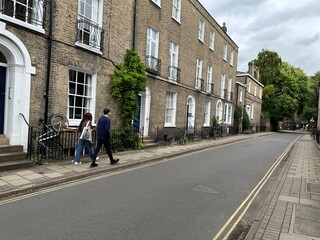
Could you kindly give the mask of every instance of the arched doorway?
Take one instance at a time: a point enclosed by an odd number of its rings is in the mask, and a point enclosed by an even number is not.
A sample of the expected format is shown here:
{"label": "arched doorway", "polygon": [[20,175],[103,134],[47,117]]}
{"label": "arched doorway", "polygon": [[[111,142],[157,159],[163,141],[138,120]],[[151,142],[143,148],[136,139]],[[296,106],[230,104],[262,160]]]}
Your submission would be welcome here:
{"label": "arched doorway", "polygon": [[25,151],[27,150],[28,134],[28,127],[24,122],[20,114],[21,112],[29,121],[30,103],[31,74],[35,74],[35,68],[31,66],[31,60],[29,52],[23,42],[16,36],[12,33],[6,30],[5,23],[0,22],[0,57],[1,61],[0,68],[0,74],[1,94],[2,96],[0,101],[3,106],[1,114],[2,122],[2,132],[9,140],[9,145],[23,145]]}
{"label": "arched doorway", "polygon": [[192,133],[194,132],[195,120],[195,101],[193,97],[191,96],[189,96],[187,100],[186,109],[186,127],[187,131],[191,132]]}

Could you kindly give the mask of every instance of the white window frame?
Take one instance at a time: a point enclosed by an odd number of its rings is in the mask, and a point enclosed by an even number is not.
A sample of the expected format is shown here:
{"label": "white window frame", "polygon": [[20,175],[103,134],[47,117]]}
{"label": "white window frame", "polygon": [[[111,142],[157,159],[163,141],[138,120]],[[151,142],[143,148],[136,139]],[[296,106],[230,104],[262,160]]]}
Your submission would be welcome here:
{"label": "white window frame", "polygon": [[249,104],[247,105],[246,106],[246,111],[248,116],[250,117],[251,115],[251,105]]}
{"label": "white window frame", "polygon": [[206,127],[210,126],[211,105],[211,101],[205,101],[204,110],[204,121],[203,126]]}
{"label": "white window frame", "polygon": [[[82,19],[88,22],[90,22],[90,24],[84,24],[83,22],[82,27],[78,25],[78,32],[80,29],[83,31],[87,34],[89,34],[89,38],[92,39],[91,36],[93,36],[96,34],[97,28],[102,28],[102,19],[103,11],[102,13],[103,5],[103,1],[101,0],[92,0],[90,5],[88,2],[87,4],[87,0],[79,0],[78,3],[79,6],[78,11],[78,20]],[[102,54],[102,52],[100,51],[103,40],[104,39],[100,39],[100,42],[96,43],[99,40],[93,41],[94,40],[88,42],[88,44],[81,42],[76,42],[76,45],[86,49],[97,53]],[[96,25],[96,27],[92,27],[91,23]],[[87,11],[90,10],[92,11]]]}
{"label": "white window frame", "polygon": [[232,88],[232,81],[231,77],[228,81],[228,100],[231,100]]}
{"label": "white window frame", "polygon": [[249,79],[248,84],[248,93],[252,92],[251,91],[251,81]]}
{"label": "white window frame", "polygon": [[173,0],[172,11],[172,18],[176,20],[176,21],[180,23],[181,17],[181,0]]}
{"label": "white window frame", "polygon": [[239,102],[242,103],[243,101],[243,90],[241,87],[239,97]]}
{"label": "white window frame", "polygon": [[176,123],[176,111],[177,93],[175,92],[171,92],[169,90],[166,94],[166,101],[165,118],[165,122],[164,126],[167,127],[175,127]]}
{"label": "white window frame", "polygon": [[[152,57],[158,59],[159,43],[159,31],[156,30],[150,27],[147,27],[147,35],[146,52],[146,56]],[[152,59],[148,58],[148,62],[146,62],[147,67],[155,68],[154,67],[152,61]]]}
{"label": "white window frame", "polygon": [[153,2],[160,7],[161,7],[161,0],[152,0],[152,2]]}
{"label": "white window frame", "polygon": [[262,88],[260,86],[260,91],[259,96],[260,100],[262,97]]}
{"label": "white window frame", "polygon": [[210,64],[208,64],[207,73],[207,85],[206,89],[207,93],[211,93],[212,89],[211,83],[212,85],[213,71],[213,66]]}
{"label": "white window frame", "polygon": [[233,66],[234,64],[234,53],[233,49],[230,53],[230,65]]}
{"label": "white window frame", "polygon": [[214,51],[215,37],[215,32],[211,31],[210,33],[209,42],[209,48]]}
{"label": "white window frame", "polygon": [[223,109],[222,102],[223,101],[219,100],[216,105],[216,118],[219,124],[220,123],[222,122],[223,113]]}
{"label": "white window frame", "polygon": [[250,116],[252,120],[254,117],[254,103],[252,103],[251,108],[251,116]]}
{"label": "white window frame", "polygon": [[204,21],[200,19],[199,22],[199,26],[198,39],[203,42],[204,42],[205,28],[205,21]]}
{"label": "white window frame", "polygon": [[[45,33],[44,27],[43,24],[44,17],[43,0],[26,0],[26,3],[19,2],[16,0],[12,0],[12,5],[13,3],[14,7],[18,4],[18,5],[26,7],[26,17],[25,21],[15,17],[16,16],[16,12],[14,11],[12,16],[2,13],[0,13],[0,19],[3,20],[19,25],[31,30],[41,33]],[[33,14],[34,14],[39,17],[35,20],[37,21],[31,20],[31,22],[28,22],[29,17],[28,16],[28,12],[27,8],[32,9]],[[30,1],[34,1],[32,5],[36,7],[28,7]]]}
{"label": "white window frame", "polygon": [[223,60],[227,61],[227,45],[228,44],[224,43],[223,52]]}
{"label": "white window frame", "polygon": [[200,79],[202,79],[202,65],[203,61],[200,59],[196,59],[196,74],[195,85],[195,89],[200,90],[201,88],[201,83]]}
{"label": "white window frame", "polygon": [[[94,96],[96,96],[95,88],[96,89],[97,74],[82,69],[74,68],[69,68],[68,89],[68,94],[67,115],[68,119],[71,126],[77,126],[80,122],[86,112],[91,112],[94,120],[96,100]],[[83,80],[79,80],[79,75],[83,75]],[[75,79],[71,78],[73,72],[75,75]],[[80,91],[82,91],[82,95]]]}
{"label": "white window frame", "polygon": [[257,85],[255,85],[254,88],[254,96],[257,96]]}
{"label": "white window frame", "polygon": [[[168,65],[177,68],[178,68],[179,50],[179,44],[173,43],[175,42],[170,42],[170,65]],[[171,80],[177,82],[177,69],[174,69],[170,68],[169,75],[169,80]]]}
{"label": "white window frame", "polygon": [[231,124],[232,110],[232,105],[228,103],[225,103],[224,108],[224,123],[229,124]]}
{"label": "white window frame", "polygon": [[225,74],[223,74],[221,75],[220,86],[220,97],[223,98],[225,97],[225,90],[224,92],[225,88],[225,76],[226,78]]}

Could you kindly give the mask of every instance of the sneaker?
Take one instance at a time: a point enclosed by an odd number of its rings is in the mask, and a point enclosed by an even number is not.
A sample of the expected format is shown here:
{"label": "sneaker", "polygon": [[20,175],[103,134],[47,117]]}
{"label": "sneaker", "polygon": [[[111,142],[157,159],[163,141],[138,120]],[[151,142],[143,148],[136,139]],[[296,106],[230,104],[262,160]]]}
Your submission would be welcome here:
{"label": "sneaker", "polygon": [[113,165],[117,164],[119,161],[120,160],[116,158],[112,160],[110,164]]}
{"label": "sneaker", "polygon": [[79,165],[83,163],[80,162],[75,162],[75,165]]}
{"label": "sneaker", "polygon": [[91,163],[90,168],[93,168],[98,166],[99,165],[95,163]]}
{"label": "sneaker", "polygon": [[99,159],[99,157],[96,157],[95,161],[98,161]]}

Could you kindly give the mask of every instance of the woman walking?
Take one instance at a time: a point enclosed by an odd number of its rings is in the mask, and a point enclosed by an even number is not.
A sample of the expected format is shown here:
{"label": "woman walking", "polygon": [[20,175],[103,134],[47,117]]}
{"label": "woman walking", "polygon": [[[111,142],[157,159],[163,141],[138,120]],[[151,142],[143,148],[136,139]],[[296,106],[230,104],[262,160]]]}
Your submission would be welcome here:
{"label": "woman walking", "polygon": [[77,145],[76,155],[74,161],[75,165],[77,165],[81,164],[80,159],[84,146],[86,147],[89,153],[91,159],[93,158],[94,154],[94,152],[92,142],[92,117],[91,113],[85,113],[85,114],[79,125],[78,130],[78,132],[81,132],[81,135],[78,141],[78,147]]}

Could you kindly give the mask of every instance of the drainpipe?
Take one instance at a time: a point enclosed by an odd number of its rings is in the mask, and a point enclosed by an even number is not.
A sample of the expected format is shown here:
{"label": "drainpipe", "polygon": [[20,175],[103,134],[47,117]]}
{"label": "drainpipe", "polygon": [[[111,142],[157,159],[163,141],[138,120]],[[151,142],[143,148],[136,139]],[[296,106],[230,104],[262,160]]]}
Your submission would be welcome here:
{"label": "drainpipe", "polygon": [[48,42],[48,47],[47,66],[46,87],[44,96],[45,100],[44,119],[44,123],[47,124],[48,122],[48,115],[49,97],[49,88],[50,84],[51,66],[52,47],[52,41],[53,23],[53,0],[50,1],[49,21],[49,25]]}
{"label": "drainpipe", "polygon": [[136,42],[135,44],[136,40],[136,24],[137,10],[138,6],[137,8],[137,0],[134,0],[134,9],[133,24],[133,37],[132,48],[135,52],[136,45],[135,47]]}

